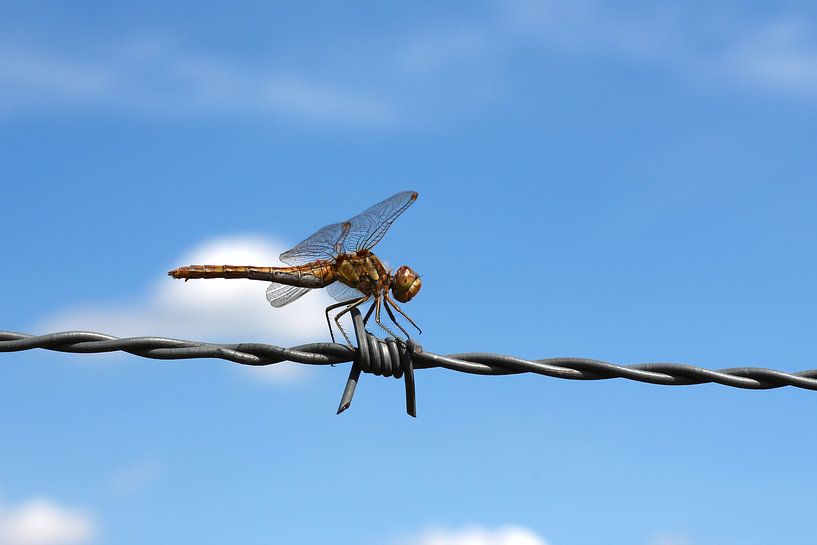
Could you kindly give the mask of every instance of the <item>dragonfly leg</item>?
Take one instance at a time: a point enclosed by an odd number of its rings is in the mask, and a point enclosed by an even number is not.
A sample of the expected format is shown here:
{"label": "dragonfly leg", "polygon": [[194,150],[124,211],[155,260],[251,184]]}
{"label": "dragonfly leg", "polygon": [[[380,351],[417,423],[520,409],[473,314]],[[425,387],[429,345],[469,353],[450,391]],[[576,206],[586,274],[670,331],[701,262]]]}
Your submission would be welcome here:
{"label": "dragonfly leg", "polygon": [[[357,298],[333,304],[325,308],[325,312],[327,323],[332,341],[334,344],[335,340],[333,330],[329,314],[331,310],[344,306],[349,305],[359,300]],[[343,332],[342,328],[340,332]]]}
{"label": "dragonfly leg", "polygon": [[335,316],[335,321],[338,328],[346,339],[347,343],[351,349],[355,348],[350,339],[341,325],[339,320],[341,316],[352,310],[361,304],[367,301],[371,297],[367,295],[355,300],[351,300],[351,303]]}
{"label": "dragonfly leg", "polygon": [[373,311],[375,307],[376,302],[373,302],[363,319],[364,326],[366,324],[367,324],[369,318],[370,318]]}
{"label": "dragonfly leg", "polygon": [[403,333],[406,337],[407,340],[409,340],[410,336],[403,326],[397,321],[389,305],[388,298],[384,298],[383,305],[387,312],[391,320]]}
{"label": "dragonfly leg", "polygon": [[385,300],[398,312],[411,323],[411,325],[415,327],[418,331],[418,332],[422,334],[421,328],[398,306],[394,300],[390,298],[388,294],[385,294]]}
{"label": "dragonfly leg", "polygon": [[398,336],[382,322],[380,316],[380,312],[381,304],[382,300],[380,295],[377,295],[375,302],[375,320],[378,325],[385,331],[394,338],[398,338]]}

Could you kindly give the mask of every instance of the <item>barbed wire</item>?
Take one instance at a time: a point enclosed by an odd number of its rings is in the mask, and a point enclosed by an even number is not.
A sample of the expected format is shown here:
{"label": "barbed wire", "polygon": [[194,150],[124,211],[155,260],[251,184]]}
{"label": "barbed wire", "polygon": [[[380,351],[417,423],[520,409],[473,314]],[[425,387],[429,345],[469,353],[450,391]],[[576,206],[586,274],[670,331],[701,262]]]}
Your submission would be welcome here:
{"label": "barbed wire", "polygon": [[407,413],[416,416],[413,369],[443,368],[466,373],[484,375],[504,375],[530,373],[570,380],[602,380],[621,378],[652,384],[673,386],[715,383],[736,388],[762,390],[788,386],[817,391],[817,369],[791,373],[767,368],[751,367],[738,367],[714,370],[691,365],[674,363],[649,363],[621,365],[599,360],[567,357],[532,360],[501,354],[475,352],[441,355],[426,351],[414,341],[403,342],[395,339],[379,339],[367,331],[359,312],[354,310],[353,321],[358,343],[357,349],[335,343],[309,343],[288,348],[259,343],[218,344],[161,337],[142,337],[120,338],[95,332],[69,331],[36,336],[0,330],[0,352],[15,352],[38,348],[62,352],[79,353],[125,352],[142,357],[163,360],[217,358],[244,365],[265,366],[287,361],[311,365],[332,365],[349,362],[353,363],[337,414],[349,407],[361,372],[398,378],[405,377]]}

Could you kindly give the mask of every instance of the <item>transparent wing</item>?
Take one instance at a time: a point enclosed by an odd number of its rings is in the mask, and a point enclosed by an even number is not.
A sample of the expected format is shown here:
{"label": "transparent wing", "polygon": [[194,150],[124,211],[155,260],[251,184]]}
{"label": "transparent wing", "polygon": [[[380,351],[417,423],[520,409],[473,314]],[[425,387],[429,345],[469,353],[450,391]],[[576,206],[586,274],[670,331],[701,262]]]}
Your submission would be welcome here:
{"label": "transparent wing", "polygon": [[327,287],[327,291],[332,298],[339,302],[343,302],[364,297],[364,294],[358,290],[340,282],[337,281]]}
{"label": "transparent wing", "polygon": [[298,299],[310,290],[310,288],[299,287],[276,283],[271,283],[266,291],[266,295],[267,299],[272,306],[278,308],[282,307]]}
{"label": "transparent wing", "polygon": [[327,225],[291,249],[278,256],[281,261],[293,266],[302,265],[317,260],[328,260],[334,258],[340,253],[345,253],[344,241],[351,225],[347,222]]}
{"label": "transparent wing", "polygon": [[373,248],[383,237],[391,225],[417,198],[417,192],[407,191],[398,193],[387,199],[372,206],[360,214],[349,220],[350,228],[344,238],[344,247],[350,251],[369,249]]}
{"label": "transparent wing", "polygon": [[279,255],[281,261],[293,266],[301,265],[318,260],[330,260],[343,253],[349,253],[356,250],[371,249],[381,240],[395,219],[407,209],[416,199],[418,194],[412,191],[398,193],[387,199],[370,207],[360,214],[345,222],[327,225],[291,249]]}

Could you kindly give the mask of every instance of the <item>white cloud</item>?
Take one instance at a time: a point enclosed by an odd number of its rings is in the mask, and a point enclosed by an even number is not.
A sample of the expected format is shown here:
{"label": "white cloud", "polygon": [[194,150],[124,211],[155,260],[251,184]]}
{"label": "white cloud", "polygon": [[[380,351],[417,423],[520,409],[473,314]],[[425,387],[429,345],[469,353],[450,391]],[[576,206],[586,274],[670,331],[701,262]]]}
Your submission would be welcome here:
{"label": "white cloud", "polygon": [[15,506],[0,505],[0,545],[77,545],[90,543],[98,532],[96,523],[91,515],[83,511],[63,506],[47,498],[37,498],[26,501]]}
{"label": "white cloud", "polygon": [[[42,321],[37,330],[47,332],[70,330],[96,331],[122,337],[143,336],[167,336],[209,342],[265,342],[282,346],[311,342],[329,341],[329,335],[324,313],[324,308],[333,302],[322,290],[316,290],[283,308],[272,308],[267,301],[265,294],[268,283],[241,279],[206,279],[185,281],[172,279],[162,271],[138,298],[114,303],[92,303],[56,312]],[[208,240],[176,259],[169,267],[197,264],[226,264],[271,266],[279,264],[277,256],[285,249],[283,245],[260,237],[235,236]],[[297,376],[305,371],[305,366],[281,363],[263,368],[247,368],[252,375],[280,380]]]}
{"label": "white cloud", "polygon": [[496,528],[486,528],[478,526],[473,526],[460,529],[433,528],[398,541],[398,545],[548,545],[546,541],[531,530],[516,526],[508,526]]}

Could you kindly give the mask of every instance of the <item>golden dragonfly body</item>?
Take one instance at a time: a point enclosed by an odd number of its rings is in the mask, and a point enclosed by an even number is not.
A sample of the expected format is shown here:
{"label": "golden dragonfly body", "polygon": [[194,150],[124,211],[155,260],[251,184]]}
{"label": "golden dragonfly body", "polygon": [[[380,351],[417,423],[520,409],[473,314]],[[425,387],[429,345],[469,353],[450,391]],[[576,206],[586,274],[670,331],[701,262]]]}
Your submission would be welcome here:
{"label": "golden dragonfly body", "polygon": [[168,274],[174,278],[189,280],[203,278],[243,278],[272,282],[266,293],[268,301],[275,307],[287,305],[312,289],[328,287],[329,294],[339,302],[328,307],[325,312],[333,342],[334,336],[328,312],[334,309],[344,307],[335,317],[335,323],[351,347],[351,341],[339,322],[340,317],[369,300],[375,299],[364,320],[374,312],[376,321],[387,333],[397,337],[381,320],[380,309],[385,308],[392,322],[409,338],[408,333],[395,318],[392,308],[402,315],[419,331],[419,327],[403,311],[394,300],[406,303],[418,293],[422,285],[420,277],[408,266],[402,266],[392,273],[371,250],[382,238],[395,219],[417,199],[417,192],[399,193],[373,206],[347,221],[328,225],[280,256],[281,261],[290,265],[286,267],[264,267],[244,265],[190,265],[172,270]]}

